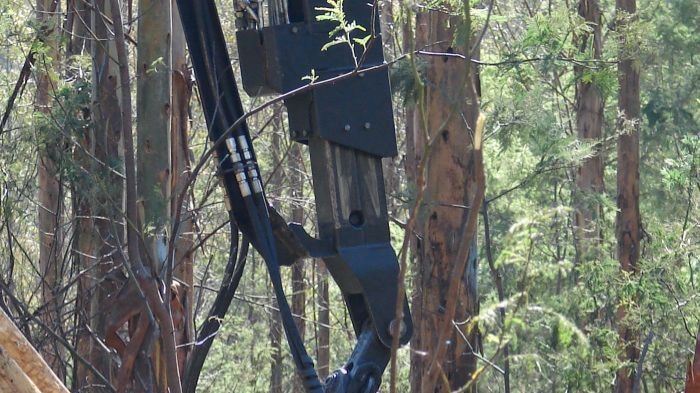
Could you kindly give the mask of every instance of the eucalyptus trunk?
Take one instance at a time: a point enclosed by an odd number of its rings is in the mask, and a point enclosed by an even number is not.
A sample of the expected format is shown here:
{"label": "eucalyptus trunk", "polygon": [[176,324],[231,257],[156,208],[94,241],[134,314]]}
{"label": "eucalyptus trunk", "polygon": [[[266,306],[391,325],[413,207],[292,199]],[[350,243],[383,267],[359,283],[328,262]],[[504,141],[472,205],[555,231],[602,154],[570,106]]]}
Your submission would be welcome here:
{"label": "eucalyptus trunk", "polygon": [[[138,0],[138,27],[137,40],[138,44],[136,69],[137,85],[137,184],[139,223],[143,245],[140,256],[148,272],[146,279],[151,280],[158,276],[165,277],[168,284],[164,294],[176,296],[177,290],[171,293],[170,282],[173,270],[172,261],[165,261],[168,251],[167,227],[170,223],[171,201],[171,178],[172,174],[171,157],[172,71],[171,39],[172,35],[172,9],[170,0]],[[168,363],[173,364],[164,346],[171,345],[161,339],[156,342],[150,359],[152,374],[149,379],[156,385],[149,388],[162,393],[168,392],[168,387],[180,381],[169,380],[168,373],[179,372],[179,370],[168,370]],[[177,333],[169,331],[178,321],[172,321],[160,327],[169,341],[175,338],[170,336]],[[176,299],[167,297],[161,300],[167,309]]]}
{"label": "eucalyptus trunk", "polygon": [[[576,99],[575,103],[577,136],[582,141],[593,145],[593,154],[582,162],[577,171],[575,199],[576,206],[575,223],[579,258],[586,260],[595,260],[598,256],[599,244],[601,237],[598,221],[601,215],[601,206],[596,201],[595,195],[604,192],[603,159],[601,152],[603,116],[603,101],[599,87],[589,79],[585,78],[585,74],[592,71],[581,65],[575,65],[576,81]],[[585,31],[576,37],[579,53],[584,57],[589,56],[595,60],[600,60],[602,48],[601,13],[598,0],[580,0],[578,10],[579,17],[583,18],[591,31]]]}
{"label": "eucalyptus trunk", "polygon": [[162,0],[139,0],[137,68],[137,186],[140,201],[139,211],[145,247],[144,257],[152,273],[158,274],[164,266],[164,260],[167,244],[166,229],[170,216],[171,157],[172,67],[171,44],[172,31],[171,26],[171,2]]}
{"label": "eucalyptus trunk", "polygon": [[[282,393],[286,391],[286,386],[283,384],[284,376],[283,335],[281,318],[273,291],[268,279],[268,295],[276,308],[270,313],[269,324],[269,334],[271,350],[270,369],[269,393]],[[272,134],[272,140],[271,153],[273,166],[276,170],[272,174],[266,188],[269,196],[277,196],[279,202],[283,187],[283,180],[285,177],[285,168],[282,162],[283,157],[282,153],[284,149],[283,142],[283,135],[279,131]],[[282,130],[284,129],[281,119],[276,117],[271,120],[275,130]]]}
{"label": "eucalyptus trunk", "polygon": [[[36,95],[34,103],[35,117],[38,128],[38,178],[37,205],[39,240],[39,262],[41,297],[43,304],[40,316],[45,326],[53,331],[60,331],[63,297],[58,291],[64,267],[62,252],[64,236],[62,227],[63,191],[60,175],[59,161],[63,153],[62,149],[63,141],[60,130],[54,126],[51,113],[52,95],[58,89],[57,80],[59,48],[59,4],[57,0],[36,0],[36,19],[39,32],[39,44],[44,48],[35,54],[33,68],[36,84]],[[47,338],[40,347],[40,352],[57,375],[62,379],[66,377],[65,363],[60,349],[47,333]]]}
{"label": "eucalyptus trunk", "polygon": [[[639,202],[639,185],[640,143],[639,136],[640,114],[640,65],[631,25],[636,19],[636,0],[617,0],[617,28],[620,35],[618,72],[619,92],[617,131],[619,134],[617,148],[617,208],[616,223],[617,255],[621,270],[627,274],[633,274],[637,272],[640,255],[642,229]],[[627,320],[628,310],[623,305],[617,309],[617,325],[623,351],[620,360],[634,364],[639,356],[637,329]],[[630,366],[618,369],[615,385],[615,393],[632,393],[635,381],[634,368]]]}
{"label": "eucalyptus trunk", "polygon": [[[83,2],[73,2],[70,12],[74,14],[73,30],[75,39],[71,43],[71,51],[76,51],[83,46],[79,42],[92,32],[93,38],[89,43],[92,62],[92,99],[90,111],[92,126],[83,130],[79,140],[81,148],[74,150],[74,162],[82,168],[87,175],[76,180],[72,194],[73,198],[75,222],[74,246],[77,267],[92,274],[81,275],[78,285],[79,299],[77,352],[97,371],[109,381],[115,366],[103,344],[94,340],[93,333],[103,336],[106,329],[106,319],[103,311],[110,295],[115,292],[120,284],[118,276],[120,261],[114,258],[117,253],[119,243],[123,241],[122,209],[123,195],[122,167],[118,163],[123,162],[120,150],[121,134],[121,105],[118,95],[120,81],[113,30],[108,21],[114,17],[110,5],[103,0],[96,0],[90,8]],[[102,383],[95,373],[81,362],[75,361],[74,389],[79,390]]]}
{"label": "eucalyptus trunk", "polygon": [[[172,0],[172,86],[171,153],[172,175],[171,217],[175,218],[178,206],[181,210],[179,219],[181,223],[177,234],[173,234],[172,240],[175,244],[174,275],[182,285],[177,285],[173,300],[182,313],[173,313],[174,324],[176,328],[176,343],[178,347],[178,363],[180,370],[184,370],[187,357],[191,350],[189,343],[195,340],[194,323],[194,257],[193,253],[194,241],[194,225],[191,201],[185,187],[190,178],[191,168],[189,143],[190,121],[189,117],[192,80],[186,57],[186,42],[176,3]],[[184,192],[184,198],[180,199]]]}
{"label": "eucalyptus trunk", "polygon": [[322,261],[318,260],[315,264],[317,288],[317,304],[318,310],[317,331],[317,369],[320,379],[323,380],[330,374],[330,320],[329,297],[329,274],[327,269]]}
{"label": "eucalyptus trunk", "polygon": [[[466,321],[477,314],[478,302],[477,298],[475,244],[467,245],[472,248],[466,261],[458,261],[460,244],[468,240],[459,237],[465,226],[475,191],[474,164],[472,152],[474,130],[479,112],[478,79],[475,67],[459,57],[432,56],[427,58],[424,83],[414,117],[412,142],[415,156],[413,160],[418,167],[413,171],[419,179],[422,161],[425,175],[422,210],[418,215],[413,247],[416,261],[416,273],[413,293],[414,335],[411,344],[411,390],[415,393],[447,392],[437,375],[442,372],[449,382],[450,391],[463,388],[471,379],[476,367],[476,359],[472,352],[477,346],[474,330],[464,325],[459,328],[467,334],[462,336],[451,324]],[[417,14],[416,31],[416,47],[432,44],[432,52],[470,54],[470,41],[454,43],[457,26],[464,24],[470,30],[469,13],[451,16],[443,11],[428,11]],[[448,302],[447,290],[453,280],[461,280],[455,315],[445,313]],[[447,340],[439,343],[438,335],[448,324],[451,332]],[[466,269],[462,274],[454,276],[454,266],[466,262]],[[448,347],[438,350],[442,344]],[[438,360],[440,352],[445,356]]]}
{"label": "eucalyptus trunk", "polygon": [[[303,203],[304,195],[304,164],[300,146],[297,142],[292,142],[289,158],[290,165],[289,182],[289,193],[292,211],[292,221],[303,225],[304,221],[304,208]],[[305,318],[306,293],[305,270],[305,265],[302,261],[292,265],[292,312],[302,340],[304,340],[306,327]],[[294,393],[304,393],[304,389],[300,381],[295,378],[294,387]]]}

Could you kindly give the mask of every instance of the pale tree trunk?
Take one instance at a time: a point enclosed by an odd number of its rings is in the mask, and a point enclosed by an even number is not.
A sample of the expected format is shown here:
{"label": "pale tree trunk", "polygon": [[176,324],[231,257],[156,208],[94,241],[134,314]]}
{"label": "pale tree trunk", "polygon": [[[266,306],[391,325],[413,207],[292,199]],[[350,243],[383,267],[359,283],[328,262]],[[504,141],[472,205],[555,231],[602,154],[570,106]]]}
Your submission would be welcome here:
{"label": "pale tree trunk", "polygon": [[[89,203],[93,227],[91,236],[86,233],[79,241],[87,257],[94,254],[94,258],[84,258],[82,268],[91,268],[94,274],[86,275],[81,281],[82,298],[90,300],[85,323],[96,334],[104,338],[107,322],[104,310],[110,296],[114,294],[124,281],[121,272],[120,244],[124,241],[123,210],[123,179],[115,172],[124,173],[124,168],[116,164],[123,161],[120,145],[122,141],[122,104],[120,98],[121,86],[114,31],[111,23],[120,10],[114,10],[109,0],[96,0],[93,4],[91,28],[95,36],[92,42],[93,77],[93,92],[92,115],[94,127],[91,135],[87,134],[83,144],[95,158],[86,157],[92,176],[85,188],[92,199]],[[102,375],[111,380],[116,366],[102,344],[94,337],[90,340],[89,351],[85,357]],[[85,380],[78,381],[79,385],[88,386],[99,382],[90,372]],[[99,265],[93,270],[94,263]],[[80,220],[88,225],[87,220]]]}
{"label": "pale tree trunk", "polygon": [[[387,157],[382,159],[385,189],[388,197],[387,202],[388,214],[394,216],[401,202],[395,197],[397,195],[401,185],[401,181],[399,171],[399,167],[402,158],[400,155],[396,157]],[[381,11],[380,15],[381,19],[382,40],[386,61],[391,62],[397,55],[397,45],[394,34],[395,30],[393,0],[384,0],[381,4]],[[402,117],[400,113],[396,117]],[[403,116],[405,120],[409,116]],[[402,110],[399,107],[394,109]]]}
{"label": "pale tree trunk", "polygon": [[[576,179],[576,195],[575,230],[579,258],[586,260],[592,260],[599,256],[600,228],[598,223],[601,213],[601,205],[595,201],[595,194],[604,193],[603,160],[601,152],[603,113],[603,102],[599,88],[591,82],[583,81],[583,75],[586,70],[583,66],[577,65],[575,71],[577,76],[576,91],[576,119],[577,135],[580,140],[594,145],[592,156],[584,160],[578,169]],[[583,18],[592,30],[592,32],[585,32],[576,37],[579,51],[583,55],[592,54],[593,59],[600,60],[602,49],[601,14],[598,0],[580,0],[578,10],[579,15]]]}
{"label": "pale tree trunk", "polygon": [[[275,309],[270,313],[269,326],[270,331],[269,331],[271,351],[270,368],[270,376],[269,393],[281,393],[285,392],[285,385],[283,385],[284,376],[283,361],[283,350],[282,343],[283,337],[281,324],[282,324],[279,312]],[[275,296],[270,291],[269,296],[272,297]],[[277,306],[276,301],[272,301],[276,308]]]}
{"label": "pale tree trunk", "polygon": [[393,0],[383,0],[381,3],[380,19],[382,35],[382,44],[384,45],[384,49],[388,61],[395,58],[395,46],[393,33],[394,29]]}
{"label": "pale tree trunk", "polygon": [[317,260],[315,264],[317,288],[317,305],[318,309],[317,332],[317,369],[319,377],[322,381],[330,374],[330,321],[329,298],[329,274],[325,265],[321,260]]}
{"label": "pale tree trunk", "polygon": [[[139,0],[138,5],[138,15],[137,40],[138,44],[136,69],[137,83],[137,181],[139,224],[143,241],[141,257],[148,272],[148,281],[161,274],[170,283],[171,261],[165,261],[168,240],[166,233],[171,211],[171,144],[172,82],[171,29],[172,13],[170,0]],[[153,373],[152,377],[155,384],[152,389],[159,392],[167,392],[168,386],[179,381],[168,381],[168,372],[179,372],[179,370],[167,370],[169,360],[164,346],[171,344],[158,340],[154,346],[151,361]],[[166,335],[170,335],[171,326],[159,326]],[[167,309],[171,303],[167,296],[163,302]],[[170,284],[165,291],[168,297],[171,293]]]}
{"label": "pale tree trunk", "polygon": [[[283,363],[282,344],[281,319],[278,311],[272,310],[270,318],[270,342],[272,353],[270,363],[271,372],[269,390],[270,393],[284,393],[283,376]],[[274,302],[272,303],[276,305],[278,303]]]}
{"label": "pale tree trunk", "polygon": [[170,213],[171,145],[172,80],[171,41],[171,1],[155,0],[139,0],[137,68],[137,187],[140,202],[139,211],[145,246],[146,264],[154,274],[161,271],[167,241],[165,232]]}
{"label": "pale tree trunk", "polygon": [[[277,310],[272,310],[270,314],[269,323],[269,336],[272,353],[270,361],[270,376],[269,393],[282,393],[286,391],[283,383],[284,377],[283,348],[282,343],[283,337],[281,316]],[[279,201],[282,191],[282,184],[285,177],[284,165],[281,163],[283,146],[282,141],[283,136],[278,131],[272,134],[272,145],[271,150],[273,166],[276,169],[271,178],[267,186],[267,194],[277,196]],[[283,124],[279,118],[272,119],[274,130],[284,130]],[[268,282],[268,295],[272,300],[273,305],[277,308],[277,304],[271,287]]]}
{"label": "pale tree trunk", "polygon": [[[303,194],[303,190],[304,178],[303,180],[304,168],[303,157],[301,153],[301,148],[298,143],[293,142],[289,156],[289,161],[290,165],[288,178],[289,182],[289,194],[292,211],[292,221],[303,225],[304,221]],[[302,340],[304,340],[306,327],[305,318],[306,291],[305,274],[305,262],[299,261],[291,267],[292,271],[292,312]],[[304,390],[298,378],[294,378],[294,393],[303,393]]]}
{"label": "pale tree trunk", "polygon": [[[423,98],[415,110],[413,144],[414,163],[426,162],[423,212],[419,214],[416,228],[417,236],[413,238],[416,262],[415,286],[413,291],[414,335],[411,345],[413,352],[411,363],[411,388],[414,393],[446,392],[445,387],[435,375],[435,367],[430,363],[437,361],[452,390],[461,388],[470,381],[476,365],[476,359],[471,351],[476,350],[475,329],[459,328],[468,331],[467,340],[452,326],[453,322],[467,321],[478,313],[475,248],[471,250],[467,261],[458,261],[458,252],[464,239],[460,238],[469,212],[462,206],[469,206],[475,193],[472,154],[473,134],[479,112],[476,71],[470,63],[457,57],[428,57]],[[469,55],[469,45],[463,43],[461,47],[452,47],[456,27],[465,22],[464,15],[451,17],[443,11],[431,11],[417,15],[416,47],[435,42],[431,50],[437,52],[455,52]],[[447,289],[453,280],[461,280],[455,315],[447,315]],[[437,335],[449,325],[450,331],[449,338],[440,344]],[[461,275],[453,276],[454,265],[466,262],[466,269]],[[437,360],[438,347],[443,344],[448,345],[441,360]],[[467,13],[466,22],[469,28],[469,17]]]}
{"label": "pale tree trunk", "polygon": [[[617,28],[620,35],[619,61],[618,66],[619,98],[618,106],[619,114],[617,129],[619,134],[617,148],[617,203],[618,211],[616,217],[617,254],[621,270],[626,273],[636,274],[640,255],[642,226],[639,205],[639,148],[640,94],[639,59],[635,55],[637,48],[631,41],[636,39],[628,28],[636,19],[636,0],[617,0]],[[639,352],[637,347],[638,331],[626,320],[627,312],[626,307],[619,307],[616,316],[621,343],[623,347],[622,361],[636,362]],[[615,393],[632,393],[634,380],[634,367],[618,369],[615,387]]]}
{"label": "pale tree trunk", "polygon": [[[60,131],[51,127],[51,93],[55,88],[56,78],[51,76],[57,72],[58,58],[58,44],[59,9],[57,0],[38,0],[36,4],[36,16],[41,44],[47,49],[36,54],[34,69],[36,84],[36,96],[34,104],[35,111],[44,115],[43,126],[38,133],[43,140],[39,140],[38,173],[38,222],[40,255],[39,262],[42,300],[44,304],[43,311],[40,316],[47,328],[59,332],[62,297],[55,292],[60,285],[63,267],[62,254],[63,236],[61,224],[63,191],[59,175],[59,170],[56,159],[62,152]],[[61,379],[65,379],[65,367],[60,350],[48,340],[41,345],[41,354]]]}
{"label": "pale tree trunk", "polygon": [[[172,62],[173,66],[172,81],[172,103],[171,134],[172,194],[171,217],[175,218],[180,196],[189,178],[191,168],[189,144],[189,109],[191,94],[191,76],[186,57],[186,42],[176,3],[172,1]],[[175,242],[175,257],[174,276],[183,284],[178,286],[177,297],[173,300],[182,310],[176,321],[176,314],[173,310],[174,324],[176,328],[176,343],[178,347],[178,363],[181,371],[184,370],[187,357],[191,350],[191,346],[185,344],[191,342],[195,339],[194,328],[194,292],[193,267],[194,225],[189,194],[182,202],[179,231],[171,241]]]}
{"label": "pale tree trunk", "polygon": [[[124,280],[120,273],[119,244],[123,243],[122,207],[123,201],[123,179],[116,173],[123,173],[123,168],[115,164],[121,162],[120,146],[122,131],[119,66],[116,60],[115,38],[111,24],[115,12],[108,0],[96,0],[89,18],[83,19],[90,22],[90,30],[95,34],[91,43],[93,82],[91,115],[94,126],[82,136],[81,144],[90,157],[81,151],[77,151],[76,162],[80,163],[90,175],[75,194],[78,218],[76,224],[80,269],[88,269],[93,273],[81,276],[78,288],[82,302],[79,332],[78,351],[101,375],[112,381],[115,365],[101,340],[106,330],[106,317],[104,310],[110,296],[115,293]],[[74,387],[80,389],[100,385],[101,381],[81,363],[77,363]]]}

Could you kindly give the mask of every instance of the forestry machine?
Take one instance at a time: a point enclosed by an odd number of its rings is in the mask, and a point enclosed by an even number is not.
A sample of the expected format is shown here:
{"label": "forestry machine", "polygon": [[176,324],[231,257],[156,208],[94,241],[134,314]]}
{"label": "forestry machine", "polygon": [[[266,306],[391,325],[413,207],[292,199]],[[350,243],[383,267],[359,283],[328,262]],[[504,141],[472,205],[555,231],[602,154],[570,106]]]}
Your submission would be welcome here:
{"label": "forestry machine", "polygon": [[[214,0],[177,0],[210,138],[216,148],[218,169],[235,223],[264,259],[270,275],[292,357],[305,390],[314,393],[376,393],[390,358],[393,338],[402,346],[412,335],[412,323],[405,294],[399,291],[399,265],[391,243],[381,159],[397,155],[397,149],[387,65],[384,60],[377,3],[365,0],[271,0],[265,11],[258,0],[235,0],[236,40],[243,87],[249,96],[277,94],[287,108],[290,139],[309,146],[318,223],[318,237],[311,237],[299,223],[286,224],[268,204],[220,21]],[[301,339],[283,290],[279,267],[292,265],[304,257],[321,258],[342,291],[357,338],[357,343],[348,361],[321,384]]]}

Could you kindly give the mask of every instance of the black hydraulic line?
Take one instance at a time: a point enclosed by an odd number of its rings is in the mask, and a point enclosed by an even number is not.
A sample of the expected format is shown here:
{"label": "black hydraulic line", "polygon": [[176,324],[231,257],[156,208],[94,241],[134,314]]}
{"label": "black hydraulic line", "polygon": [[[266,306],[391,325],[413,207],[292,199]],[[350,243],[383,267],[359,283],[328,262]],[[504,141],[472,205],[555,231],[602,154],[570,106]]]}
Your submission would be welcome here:
{"label": "black hydraulic line", "polygon": [[283,290],[275,241],[272,232],[267,204],[260,180],[260,176],[247,125],[243,120],[237,128],[229,130],[230,126],[243,116],[242,106],[214,0],[177,0],[182,22],[194,69],[201,101],[209,130],[210,139],[215,142],[225,136],[227,143],[216,146],[220,174],[236,221],[242,233],[247,236],[266,262],[280,310],[283,325],[294,361],[306,391],[310,393],[322,393],[323,389],[314,368],[313,362],[305,349]]}
{"label": "black hydraulic line", "polygon": [[229,216],[230,242],[229,257],[220,287],[212,306],[196,337],[196,344],[188,357],[185,371],[183,393],[195,393],[200,373],[211,346],[220,328],[221,323],[229,308],[240,282],[246,262],[249,248],[249,241],[244,237],[240,250],[238,246],[238,228],[231,212]]}

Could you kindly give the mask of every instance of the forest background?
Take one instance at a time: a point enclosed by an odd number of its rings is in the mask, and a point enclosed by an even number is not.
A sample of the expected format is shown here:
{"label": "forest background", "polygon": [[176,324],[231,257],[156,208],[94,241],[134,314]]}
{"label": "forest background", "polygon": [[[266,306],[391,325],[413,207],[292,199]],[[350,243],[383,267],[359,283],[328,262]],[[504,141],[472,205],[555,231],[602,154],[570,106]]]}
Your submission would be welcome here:
{"label": "forest background", "polygon": [[[407,2],[380,1],[384,49],[391,75],[400,155],[383,163],[393,236],[417,330],[411,344],[399,350],[385,377],[383,392],[679,392],[685,388],[687,361],[693,357],[700,319],[699,282],[700,128],[700,4],[693,0],[508,0]],[[0,6],[0,274],[0,308],[9,315],[72,392],[132,391],[211,392],[299,392],[263,262],[242,237],[235,236],[217,179],[215,160],[205,160],[207,135],[175,5],[164,1],[80,0],[4,0]],[[271,204],[287,218],[315,233],[315,211],[307,149],[289,140],[284,106],[243,95],[245,109],[259,108],[248,118]],[[297,322],[322,376],[343,364],[355,340],[341,296],[321,262],[310,259],[283,272]],[[234,3],[217,2],[237,71]],[[247,266],[227,314],[219,318],[227,289],[244,260]],[[128,252],[127,226],[136,232],[144,252],[137,258]],[[328,50],[348,50],[347,42]]]}

